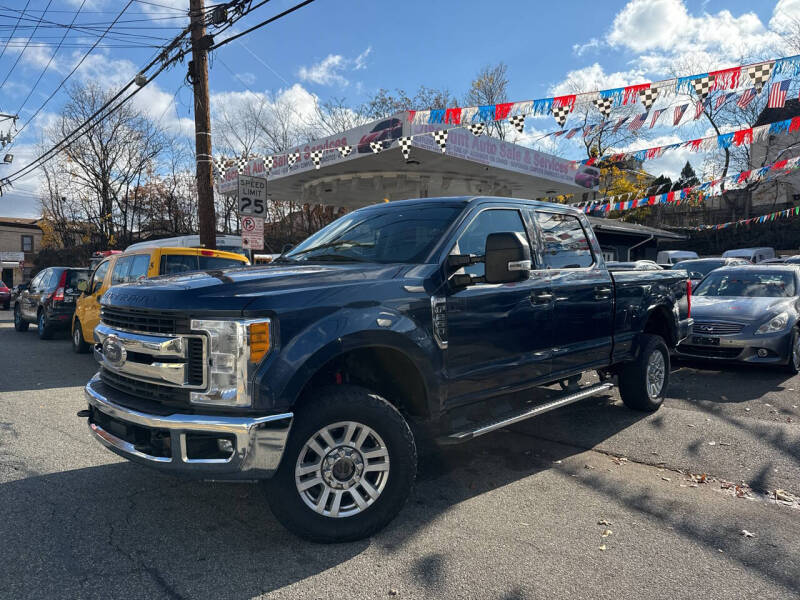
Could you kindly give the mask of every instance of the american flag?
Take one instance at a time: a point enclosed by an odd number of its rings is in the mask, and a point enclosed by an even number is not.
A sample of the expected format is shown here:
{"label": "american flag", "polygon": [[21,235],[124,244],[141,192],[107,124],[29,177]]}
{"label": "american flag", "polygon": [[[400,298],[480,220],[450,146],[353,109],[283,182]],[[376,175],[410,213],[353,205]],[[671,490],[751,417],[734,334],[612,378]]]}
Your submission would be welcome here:
{"label": "american flag", "polygon": [[673,125],[677,126],[681,120],[689,104],[685,104],[675,107]]}
{"label": "american flag", "polygon": [[783,81],[774,83],[770,86],[770,90],[767,108],[780,108],[784,107],[790,83],[789,79]]}
{"label": "american flag", "polygon": [[742,93],[737,102],[737,106],[742,109],[745,109],[752,101],[756,96],[756,92],[755,88],[749,88]]}
{"label": "american flag", "polygon": [[636,116],[631,122],[628,127],[630,131],[636,131],[642,126],[648,115],[648,113],[643,113]]}
{"label": "american flag", "polygon": [[666,109],[658,109],[654,112],[652,120],[650,124],[650,129],[652,129],[657,121],[661,115]]}

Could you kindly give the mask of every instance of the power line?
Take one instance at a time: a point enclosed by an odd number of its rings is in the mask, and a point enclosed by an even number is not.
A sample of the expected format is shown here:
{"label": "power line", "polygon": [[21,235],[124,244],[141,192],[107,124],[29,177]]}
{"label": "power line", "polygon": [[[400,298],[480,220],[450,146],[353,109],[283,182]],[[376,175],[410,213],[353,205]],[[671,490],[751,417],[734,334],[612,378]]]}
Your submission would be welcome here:
{"label": "power line", "polygon": [[[55,57],[69,33],[69,30],[65,30],[64,34],[52,54],[47,64],[42,71],[26,97],[16,112],[19,115],[22,109],[30,98],[53,61]],[[86,2],[86,0],[82,0],[81,4],[73,17],[72,24],[77,19],[82,9]]]}
{"label": "power line", "polygon": [[[30,0],[27,0],[25,7],[21,13],[12,31],[11,36],[12,38],[17,28],[19,24],[27,9],[29,4],[30,4]],[[4,54],[8,44],[6,44],[3,49],[0,53],[0,59]]]}
{"label": "power line", "polygon": [[[31,34],[25,46],[19,54],[16,60],[0,85],[1,90],[4,84],[5,84],[12,73],[21,59],[31,40],[32,40],[33,34]],[[49,8],[53,0],[49,0],[47,5],[45,9],[45,13]],[[35,27],[33,33],[37,32]],[[38,28],[38,22],[37,25]]]}
{"label": "power line", "polygon": [[[304,1],[286,10],[281,13],[254,26],[244,31],[227,38],[224,40],[211,46],[208,51],[214,50],[251,32],[275,21],[315,1],[313,0],[304,0]],[[259,6],[264,3],[263,1]]]}

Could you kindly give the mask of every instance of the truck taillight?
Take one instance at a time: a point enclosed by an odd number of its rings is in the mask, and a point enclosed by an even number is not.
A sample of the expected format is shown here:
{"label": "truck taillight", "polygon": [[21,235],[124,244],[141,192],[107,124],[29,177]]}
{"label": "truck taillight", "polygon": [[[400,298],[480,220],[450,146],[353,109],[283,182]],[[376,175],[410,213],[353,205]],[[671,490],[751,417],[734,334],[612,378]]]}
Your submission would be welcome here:
{"label": "truck taillight", "polygon": [[687,318],[691,317],[691,304],[692,286],[691,279],[687,279]]}

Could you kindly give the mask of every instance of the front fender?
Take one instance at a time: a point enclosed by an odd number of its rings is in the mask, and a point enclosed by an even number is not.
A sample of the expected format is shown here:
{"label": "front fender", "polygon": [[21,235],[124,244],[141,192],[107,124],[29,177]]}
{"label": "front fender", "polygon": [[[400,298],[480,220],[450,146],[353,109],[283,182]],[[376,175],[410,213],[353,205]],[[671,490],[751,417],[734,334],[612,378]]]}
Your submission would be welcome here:
{"label": "front fender", "polygon": [[384,306],[342,308],[311,324],[292,338],[261,366],[255,376],[256,400],[257,408],[272,411],[281,411],[294,405],[305,385],[321,367],[337,356],[357,348],[382,347],[397,350],[409,358],[419,371],[425,384],[429,404],[435,402],[439,395],[436,372],[441,366],[441,358],[437,347],[426,330],[406,315],[388,309]]}

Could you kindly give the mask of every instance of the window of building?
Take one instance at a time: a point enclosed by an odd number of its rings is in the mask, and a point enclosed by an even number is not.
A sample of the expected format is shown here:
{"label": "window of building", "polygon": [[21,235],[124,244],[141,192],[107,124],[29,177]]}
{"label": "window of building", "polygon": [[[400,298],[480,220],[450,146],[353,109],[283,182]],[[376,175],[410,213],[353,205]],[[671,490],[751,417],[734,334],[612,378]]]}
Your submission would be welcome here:
{"label": "window of building", "polygon": [[21,235],[21,250],[24,252],[34,252],[33,239],[33,235]]}
{"label": "window of building", "polygon": [[594,261],[589,240],[578,218],[572,215],[536,211],[537,222],[541,230],[544,246],[544,253],[543,258],[545,267],[554,269],[583,268],[591,266]]}
{"label": "window of building", "polygon": [[[501,209],[490,209],[479,213],[462,233],[450,254],[471,254],[483,256],[485,252],[486,238],[492,233],[514,232],[518,234],[529,243],[527,233],[520,214],[517,210]],[[471,275],[482,276],[486,273],[483,262],[463,268],[463,272]]]}

